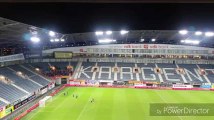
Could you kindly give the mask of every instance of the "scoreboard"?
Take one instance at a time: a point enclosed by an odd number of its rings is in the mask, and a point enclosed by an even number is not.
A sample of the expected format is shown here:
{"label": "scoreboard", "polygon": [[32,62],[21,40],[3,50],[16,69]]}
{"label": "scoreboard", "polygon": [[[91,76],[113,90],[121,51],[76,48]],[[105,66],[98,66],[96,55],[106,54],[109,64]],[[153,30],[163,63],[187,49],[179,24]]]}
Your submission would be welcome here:
{"label": "scoreboard", "polygon": [[54,52],[54,57],[58,59],[68,59],[73,57],[73,53],[71,52],[66,52],[60,51],[58,52]]}

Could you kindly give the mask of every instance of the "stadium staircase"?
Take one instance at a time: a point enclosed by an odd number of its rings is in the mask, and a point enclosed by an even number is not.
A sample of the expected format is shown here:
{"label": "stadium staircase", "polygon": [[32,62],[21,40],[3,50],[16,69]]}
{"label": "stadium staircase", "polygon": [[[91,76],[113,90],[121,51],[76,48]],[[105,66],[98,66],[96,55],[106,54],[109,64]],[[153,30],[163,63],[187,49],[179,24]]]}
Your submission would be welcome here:
{"label": "stadium staircase", "polygon": [[77,77],[78,76],[74,76],[79,74],[76,74],[76,73],[81,70],[82,62],[83,61],[79,61],[76,66],[74,70],[73,75],[70,77],[73,79]]}

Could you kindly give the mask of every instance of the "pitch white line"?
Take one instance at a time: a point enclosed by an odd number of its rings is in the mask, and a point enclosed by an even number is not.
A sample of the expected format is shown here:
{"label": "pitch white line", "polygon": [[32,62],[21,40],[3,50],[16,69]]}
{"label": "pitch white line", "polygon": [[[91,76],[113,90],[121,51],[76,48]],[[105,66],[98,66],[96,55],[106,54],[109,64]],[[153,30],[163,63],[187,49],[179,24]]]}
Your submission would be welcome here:
{"label": "pitch white line", "polygon": [[89,105],[91,98],[91,94],[87,102],[87,103],[84,107],[83,109],[76,120],[79,120],[84,112],[86,111],[86,106],[88,106],[88,103]]}
{"label": "pitch white line", "polygon": [[[167,103],[168,102],[164,99],[163,98],[161,95],[159,95],[155,89],[156,94],[158,94],[158,96],[165,102],[163,103]],[[177,117],[181,120],[184,120],[179,116],[175,116]]]}
{"label": "pitch white line", "polygon": [[[36,113],[31,116],[29,120],[34,119],[32,118],[36,116],[36,114],[37,114],[43,111],[40,111],[43,109],[39,108],[41,109],[37,108],[34,110],[39,109]],[[62,94],[64,94],[62,93],[64,92],[60,93],[55,96],[54,97],[53,99],[52,97],[52,102],[54,98],[56,98],[56,96],[58,96]],[[65,91],[67,91],[71,88],[67,88],[69,89]]]}

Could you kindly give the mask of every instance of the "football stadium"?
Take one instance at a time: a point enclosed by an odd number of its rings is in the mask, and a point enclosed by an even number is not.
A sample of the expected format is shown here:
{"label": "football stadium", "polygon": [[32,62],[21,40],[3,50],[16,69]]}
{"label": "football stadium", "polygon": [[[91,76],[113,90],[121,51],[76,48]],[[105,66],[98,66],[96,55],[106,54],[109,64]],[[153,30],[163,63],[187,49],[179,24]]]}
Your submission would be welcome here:
{"label": "football stadium", "polygon": [[0,119],[5,120],[214,120],[214,31],[206,29],[197,29],[193,28],[168,30],[157,30],[113,29],[97,29],[93,31],[85,32],[67,33],[59,32],[49,29],[2,17],[0,17]]}

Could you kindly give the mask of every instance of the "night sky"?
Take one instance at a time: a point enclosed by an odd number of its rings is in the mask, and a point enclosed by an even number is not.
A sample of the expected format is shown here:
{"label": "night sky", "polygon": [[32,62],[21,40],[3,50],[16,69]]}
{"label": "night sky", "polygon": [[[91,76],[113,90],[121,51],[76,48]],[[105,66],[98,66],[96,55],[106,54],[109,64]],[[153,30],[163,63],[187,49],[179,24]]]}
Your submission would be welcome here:
{"label": "night sky", "polygon": [[7,3],[0,3],[0,16],[13,20],[56,31],[62,33],[93,32],[97,30],[119,30],[123,29],[132,30],[141,30],[145,29],[162,30],[177,30],[181,29],[198,30],[214,30],[214,4],[149,4],[100,4],[96,4],[92,3],[88,4],[68,3],[28,3],[15,3],[11,4]]}

